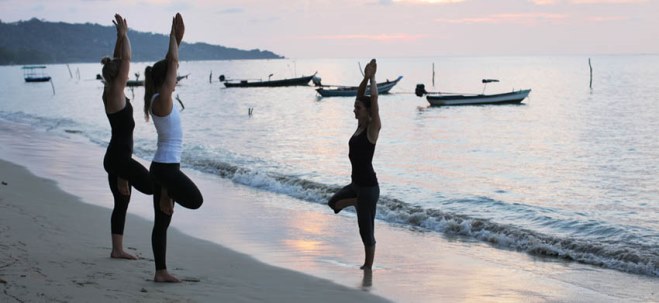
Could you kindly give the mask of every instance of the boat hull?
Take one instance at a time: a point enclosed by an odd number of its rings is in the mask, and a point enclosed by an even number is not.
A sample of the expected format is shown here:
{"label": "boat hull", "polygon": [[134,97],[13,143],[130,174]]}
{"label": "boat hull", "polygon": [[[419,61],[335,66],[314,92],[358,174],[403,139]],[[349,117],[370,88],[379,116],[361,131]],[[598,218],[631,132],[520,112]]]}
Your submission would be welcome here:
{"label": "boat hull", "polygon": [[265,81],[254,81],[242,80],[238,82],[224,82],[225,87],[229,88],[232,87],[271,87],[294,86],[306,86],[310,82],[314,75],[302,77],[286,79]]}
{"label": "boat hull", "polygon": [[[357,95],[358,87],[342,87],[330,89],[321,87],[315,90],[323,97],[354,97]],[[377,83],[378,94],[386,94],[403,78],[400,75],[396,80],[388,82]],[[369,90],[367,87],[366,93],[369,94]]]}
{"label": "boat hull", "polygon": [[434,106],[444,106],[467,105],[503,104],[512,104],[521,103],[529,94],[531,90],[523,90],[500,94],[488,95],[427,95],[426,98],[429,103]]}
{"label": "boat hull", "polygon": [[144,86],[144,81],[142,80],[128,80],[126,84],[127,87],[135,87]]}
{"label": "boat hull", "polygon": [[46,76],[44,77],[36,77],[24,78],[25,80],[25,82],[47,82],[51,80],[51,78],[50,76]]}

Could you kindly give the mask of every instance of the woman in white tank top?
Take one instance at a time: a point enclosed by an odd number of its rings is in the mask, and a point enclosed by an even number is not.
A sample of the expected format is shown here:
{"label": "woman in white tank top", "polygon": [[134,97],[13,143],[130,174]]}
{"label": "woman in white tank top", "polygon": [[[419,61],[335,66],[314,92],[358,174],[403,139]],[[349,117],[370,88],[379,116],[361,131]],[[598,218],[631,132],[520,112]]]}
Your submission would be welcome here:
{"label": "woman in white tank top", "polygon": [[158,134],[158,140],[157,149],[150,167],[150,173],[154,181],[154,196],[153,201],[155,217],[152,235],[152,242],[156,271],[154,277],[154,282],[180,282],[180,280],[169,273],[166,266],[166,256],[167,230],[172,217],[175,202],[186,208],[193,209],[199,208],[203,202],[203,197],[196,185],[180,170],[180,163],[182,150],[183,134],[179,110],[174,108],[172,94],[175,89],[178,64],[178,48],[182,39],[185,29],[182,17],[177,13],[173,20],[170,36],[168,52],[165,59],[157,62],[152,67],[148,66],[145,71],[145,104],[144,109],[146,121],[151,117]]}

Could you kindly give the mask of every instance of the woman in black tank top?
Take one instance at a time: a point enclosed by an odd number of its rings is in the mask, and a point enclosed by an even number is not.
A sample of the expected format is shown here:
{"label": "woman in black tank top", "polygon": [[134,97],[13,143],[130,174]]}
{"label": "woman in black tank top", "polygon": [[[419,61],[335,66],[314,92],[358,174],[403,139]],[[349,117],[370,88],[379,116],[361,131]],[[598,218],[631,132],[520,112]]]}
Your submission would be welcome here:
{"label": "woman in black tank top", "polygon": [[104,167],[108,174],[108,182],[114,198],[114,205],[111,217],[112,250],[110,258],[137,259],[134,255],[125,252],[123,248],[123,234],[126,215],[131,193],[131,186],[148,195],[153,194],[152,184],[147,169],[132,158],[133,138],[133,131],[135,124],[133,117],[133,109],[128,98],[123,94],[128,78],[131,51],[130,42],[127,36],[127,25],[126,20],[117,14],[114,21],[117,31],[117,38],[114,51],[113,58],[106,57],[102,59],[103,68],[102,72],[105,85],[102,97],[106,114],[111,125],[112,135],[103,162]]}
{"label": "woman in black tank top", "polygon": [[[365,260],[361,269],[370,271],[372,267],[375,253],[374,222],[379,194],[379,187],[376,175],[372,165],[372,161],[381,125],[379,113],[377,85],[375,78],[377,66],[374,58],[365,66],[364,77],[360,84],[353,111],[358,122],[357,129],[349,141],[349,157],[352,168],[351,178],[352,182],[333,195],[327,204],[337,213],[347,206],[355,206],[357,214],[360,235],[365,249]],[[367,83],[370,82],[370,96],[365,95]]]}

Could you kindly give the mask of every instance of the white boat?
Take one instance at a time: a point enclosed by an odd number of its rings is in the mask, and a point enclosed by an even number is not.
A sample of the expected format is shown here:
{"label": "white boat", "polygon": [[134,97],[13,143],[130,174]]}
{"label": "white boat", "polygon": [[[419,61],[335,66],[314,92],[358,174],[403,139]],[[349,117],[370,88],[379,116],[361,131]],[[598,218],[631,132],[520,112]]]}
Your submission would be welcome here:
{"label": "white boat", "polygon": [[[494,94],[464,94],[432,92],[426,92],[423,84],[418,84],[415,91],[416,95],[420,97],[426,94],[426,98],[429,103],[434,106],[474,105],[495,104],[520,104],[530,93],[532,89],[526,89],[518,90],[506,93]],[[489,80],[485,79],[482,83],[497,82],[497,80]]]}
{"label": "white boat", "polygon": [[27,82],[47,82],[51,80],[51,77],[46,74],[44,70],[46,69],[46,66],[41,65],[39,66],[31,65],[33,66],[23,66],[22,68],[24,72],[24,80]]}
{"label": "white boat", "polygon": [[[321,85],[321,87],[315,90],[322,96],[325,97],[334,97],[338,96],[343,97],[354,97],[357,95],[358,87],[356,86],[337,86]],[[377,83],[378,94],[386,94],[403,78],[400,75],[398,78],[392,81],[387,80],[386,82]],[[366,90],[366,94],[370,94],[370,86],[367,86]],[[319,82],[314,84],[319,85]]]}
{"label": "white boat", "polygon": [[479,94],[471,95],[447,94],[427,95],[426,98],[428,102],[432,105],[440,106],[461,105],[499,104],[510,104],[521,103],[529,94],[531,90],[528,89],[506,93],[486,95],[484,94]]}

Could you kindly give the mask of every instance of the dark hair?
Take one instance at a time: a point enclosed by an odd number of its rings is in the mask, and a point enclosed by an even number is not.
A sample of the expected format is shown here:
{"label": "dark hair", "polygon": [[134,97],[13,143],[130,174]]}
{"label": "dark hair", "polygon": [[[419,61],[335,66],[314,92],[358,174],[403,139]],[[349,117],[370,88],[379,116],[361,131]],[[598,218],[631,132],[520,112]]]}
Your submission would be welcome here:
{"label": "dark hair", "polygon": [[144,112],[146,121],[150,120],[149,119],[149,112],[151,105],[152,97],[163,84],[165,80],[168,68],[167,61],[165,60],[160,60],[153,65],[153,67],[147,66],[145,70],[145,84],[144,107]]}
{"label": "dark hair", "polygon": [[121,61],[121,59],[117,58],[112,58],[106,56],[106,57],[102,58],[101,60],[101,64],[103,64],[102,73],[103,78],[108,82],[116,78],[119,72]]}
{"label": "dark hair", "polygon": [[369,96],[360,96],[362,97],[357,97],[357,99],[356,100],[361,102],[367,109],[370,109],[371,107],[371,97]]}

